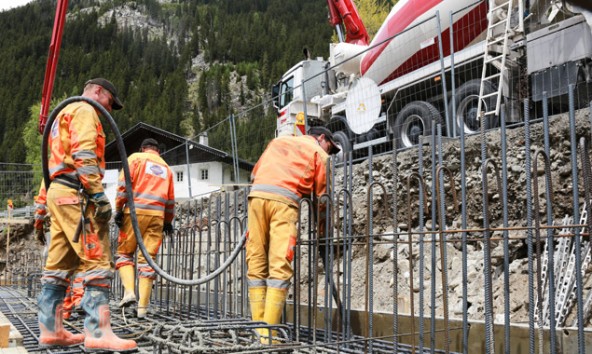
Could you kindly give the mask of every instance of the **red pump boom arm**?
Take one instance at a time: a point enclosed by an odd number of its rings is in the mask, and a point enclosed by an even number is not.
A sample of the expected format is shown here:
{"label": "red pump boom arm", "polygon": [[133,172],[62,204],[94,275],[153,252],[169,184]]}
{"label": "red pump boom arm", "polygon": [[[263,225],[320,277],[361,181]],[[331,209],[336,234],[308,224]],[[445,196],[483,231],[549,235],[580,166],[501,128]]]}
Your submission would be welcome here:
{"label": "red pump boom arm", "polygon": [[[369,36],[365,27],[360,17],[356,7],[352,0],[327,0],[327,5],[328,3],[330,17],[329,21],[333,27],[341,25],[345,26],[346,34],[345,42],[353,44],[364,45],[369,45]],[[337,33],[340,33],[339,28]]]}
{"label": "red pump boom arm", "polygon": [[65,23],[65,17],[68,5],[68,0],[58,0],[52,35],[49,50],[42,93],[41,107],[39,121],[39,131],[42,135],[47,121],[55,77],[61,44],[63,31]]}

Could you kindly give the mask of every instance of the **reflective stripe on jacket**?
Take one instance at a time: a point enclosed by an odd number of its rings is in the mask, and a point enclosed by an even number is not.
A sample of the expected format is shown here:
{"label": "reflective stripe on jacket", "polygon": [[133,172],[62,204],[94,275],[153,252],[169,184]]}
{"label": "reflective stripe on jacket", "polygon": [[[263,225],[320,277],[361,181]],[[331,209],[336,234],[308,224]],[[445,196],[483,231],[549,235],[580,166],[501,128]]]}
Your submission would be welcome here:
{"label": "reflective stripe on jacket", "polygon": [[[172,172],[169,167],[156,151],[150,151],[135,153],[128,158],[128,163],[130,167],[130,171],[135,208],[138,214],[164,216],[165,222],[172,222],[174,215],[175,199]],[[124,176],[122,171],[119,176],[118,190],[116,200],[116,210],[122,210],[129,199],[125,187],[125,183]],[[129,208],[125,207],[125,212],[129,212]]]}
{"label": "reflective stripe on jacket", "polygon": [[282,201],[297,207],[301,197],[308,197],[313,194],[320,196],[326,192],[327,162],[329,156],[320,146],[313,136],[301,136],[297,137],[287,136],[276,138],[270,142],[255,166],[251,175],[253,183],[249,196]]}
{"label": "reflective stripe on jacket", "polygon": [[106,138],[96,110],[86,102],[76,102],[66,106],[59,114],[53,124],[49,138],[49,146],[51,150],[49,162],[49,169],[50,179],[54,180],[58,175],[79,180],[88,194],[103,192],[102,180],[105,169],[104,155]]}

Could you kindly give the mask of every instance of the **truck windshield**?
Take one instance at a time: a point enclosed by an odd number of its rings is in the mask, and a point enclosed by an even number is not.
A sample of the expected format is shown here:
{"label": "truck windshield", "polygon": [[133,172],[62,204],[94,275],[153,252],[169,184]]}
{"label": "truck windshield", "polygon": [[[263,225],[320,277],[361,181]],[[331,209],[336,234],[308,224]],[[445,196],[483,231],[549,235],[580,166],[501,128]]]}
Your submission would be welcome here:
{"label": "truck windshield", "polygon": [[295,78],[291,77],[290,78],[283,82],[281,85],[279,95],[280,93],[279,102],[279,109],[280,109],[284,107],[292,101],[293,97],[293,85],[294,79]]}

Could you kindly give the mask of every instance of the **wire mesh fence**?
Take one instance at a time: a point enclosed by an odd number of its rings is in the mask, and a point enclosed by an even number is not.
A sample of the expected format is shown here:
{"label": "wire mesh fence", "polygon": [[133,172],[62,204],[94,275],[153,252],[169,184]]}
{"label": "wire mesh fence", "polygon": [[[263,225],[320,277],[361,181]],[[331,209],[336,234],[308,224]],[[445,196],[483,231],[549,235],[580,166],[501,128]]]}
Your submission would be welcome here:
{"label": "wire mesh fence", "polygon": [[37,192],[39,185],[35,184],[37,180],[32,165],[3,163],[0,163],[0,215],[4,217],[8,216],[7,211],[7,207],[10,201],[13,207],[12,216],[21,216],[30,215],[33,205],[33,199]]}

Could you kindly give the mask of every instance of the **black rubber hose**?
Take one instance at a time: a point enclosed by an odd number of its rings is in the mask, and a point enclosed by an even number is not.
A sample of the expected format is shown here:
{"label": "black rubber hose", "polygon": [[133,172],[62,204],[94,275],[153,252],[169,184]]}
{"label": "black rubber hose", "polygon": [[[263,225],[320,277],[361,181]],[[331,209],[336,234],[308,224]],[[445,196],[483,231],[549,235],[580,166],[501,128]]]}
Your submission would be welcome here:
{"label": "black rubber hose", "polygon": [[[126,192],[128,196],[133,196],[131,180],[126,150],[118,128],[112,117],[104,107],[92,99],[80,96],[75,96],[67,99],[60,103],[52,112],[49,117],[44,130],[42,145],[42,156],[43,174],[46,190],[48,190],[50,184],[48,164],[48,138],[53,122],[61,110],[71,103],[80,101],[84,101],[90,104],[100,112],[102,116],[106,118],[115,136],[119,153],[121,160],[125,178]],[[156,263],[151,257],[144,244],[139,228],[133,198],[129,198],[127,204],[130,210],[130,214],[133,228],[139,248],[149,264],[160,276],[169,281],[180,285],[193,286],[203,284],[213,279],[222,273],[237,257],[245,243],[247,230],[244,231],[241,239],[234,250],[222,265],[213,272],[202,278],[191,280],[177,278],[167,273],[161,268]]]}

